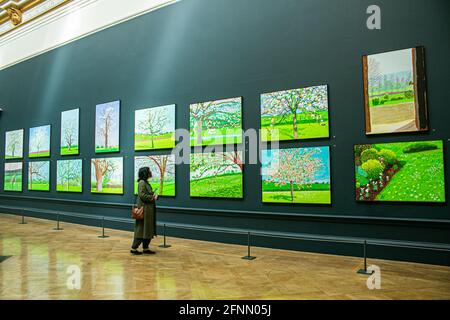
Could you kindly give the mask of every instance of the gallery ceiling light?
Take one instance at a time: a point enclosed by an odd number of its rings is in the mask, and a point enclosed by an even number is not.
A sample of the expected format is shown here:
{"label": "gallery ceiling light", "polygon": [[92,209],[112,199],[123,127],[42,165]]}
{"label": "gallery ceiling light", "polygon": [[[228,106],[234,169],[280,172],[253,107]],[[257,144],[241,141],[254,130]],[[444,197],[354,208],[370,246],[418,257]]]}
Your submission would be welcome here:
{"label": "gallery ceiling light", "polygon": [[0,0],[0,36],[1,36],[23,25],[56,9],[68,3],[73,0]]}

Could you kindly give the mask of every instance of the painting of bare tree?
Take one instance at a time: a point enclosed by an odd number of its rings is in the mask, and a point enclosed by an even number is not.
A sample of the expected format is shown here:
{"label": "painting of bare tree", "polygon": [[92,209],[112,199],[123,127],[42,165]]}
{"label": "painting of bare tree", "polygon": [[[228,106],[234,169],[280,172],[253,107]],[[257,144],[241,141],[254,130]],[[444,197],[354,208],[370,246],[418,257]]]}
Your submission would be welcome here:
{"label": "painting of bare tree", "polygon": [[77,159],[73,160],[57,160],[57,192],[71,192],[82,193],[82,183],[83,171],[82,173],[83,159]]}
{"label": "painting of bare tree", "polygon": [[5,137],[5,159],[22,159],[23,157],[23,137],[24,131],[25,130],[21,129],[20,130],[8,131],[6,132]]}
{"label": "painting of bare tree", "polygon": [[143,150],[166,149],[175,147],[175,105],[166,105],[168,106],[163,106],[137,110],[135,112],[135,151]]}
{"label": "painting of bare tree", "polygon": [[79,109],[73,109],[61,113],[61,140],[60,155],[79,155]]}
{"label": "painting of bare tree", "polygon": [[4,191],[9,191],[20,192],[22,191],[23,171],[23,163],[21,162],[17,162],[13,163],[5,163],[4,178]]}
{"label": "painting of bare tree", "polygon": [[242,142],[242,97],[198,103],[190,105],[190,138],[191,146],[221,145],[226,144],[238,144]]}
{"label": "painting of bare tree", "polygon": [[51,125],[42,126],[30,128],[29,133],[30,134],[29,139],[29,158],[50,157],[50,147],[51,129]]}
{"label": "painting of bare tree", "polygon": [[118,152],[120,149],[119,143],[120,125],[120,101],[116,101],[108,103],[102,104],[96,106],[96,116],[95,149],[96,153],[101,153]]}
{"label": "painting of bare tree", "polygon": [[115,158],[99,158],[91,159],[91,193],[116,194],[123,194],[123,157],[117,157]]}
{"label": "painting of bare tree", "polygon": [[153,155],[141,156],[135,157],[135,176],[134,191],[137,195],[138,185],[138,181],[137,183],[139,169],[143,167],[149,167],[152,173],[152,177],[149,180],[149,184],[150,183],[154,192],[161,196],[175,196],[175,155],[167,155]]}
{"label": "painting of bare tree", "polygon": [[35,161],[33,162],[29,162],[28,167],[28,190],[33,191],[50,191],[50,161]]}

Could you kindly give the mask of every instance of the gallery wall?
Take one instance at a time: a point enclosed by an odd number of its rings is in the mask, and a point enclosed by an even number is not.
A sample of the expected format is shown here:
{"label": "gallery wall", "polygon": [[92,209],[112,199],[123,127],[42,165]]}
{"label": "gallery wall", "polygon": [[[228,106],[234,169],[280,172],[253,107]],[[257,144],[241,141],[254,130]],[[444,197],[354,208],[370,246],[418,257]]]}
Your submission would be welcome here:
{"label": "gallery wall", "polygon": [[[134,156],[159,152],[134,152],[134,110],[154,106],[177,104],[176,127],[189,129],[189,104],[198,102],[243,96],[243,129],[260,128],[260,94],[279,90],[328,84],[329,98],[330,138],[279,143],[283,148],[296,147],[330,146],[332,191],[332,205],[262,204],[260,165],[245,165],[244,170],[244,199],[204,199],[189,197],[189,165],[183,164],[176,167],[176,197],[159,199],[159,221],[218,227],[233,227],[245,229],[442,243],[450,244],[449,204],[392,203],[364,203],[355,201],[354,145],[388,142],[444,140],[446,180],[449,172],[449,102],[447,85],[449,80],[447,1],[378,1],[382,11],[382,30],[368,30],[366,25],[368,1],[228,0],[185,0],[105,30],[4,70],[0,72],[0,105],[4,110],[0,116],[0,168],[4,167],[5,131],[25,128],[24,154],[28,155],[28,128],[52,124],[51,192],[27,191],[25,180],[22,194],[0,191],[0,204],[7,206],[23,206],[29,208],[53,209],[129,218],[129,209],[121,204],[133,203]],[[425,46],[429,120],[428,132],[366,136],[361,56],[416,46]],[[121,100],[120,151],[113,156],[124,156],[124,195],[100,195],[90,193],[90,159],[96,156],[94,143],[95,105],[115,100]],[[81,195],[56,193],[56,161],[62,158],[59,154],[60,112],[80,107],[80,156],[84,161],[84,191]],[[361,248],[352,246],[257,238],[254,243],[258,245],[343,254],[360,254]],[[441,253],[413,250],[372,248],[373,256],[450,264],[449,256]],[[171,230],[173,235],[225,242],[241,242],[245,240],[230,235]],[[73,202],[55,202],[49,199],[67,199]],[[122,229],[130,226],[111,225]],[[32,200],[20,197],[42,198]],[[3,168],[0,177],[3,182]]]}

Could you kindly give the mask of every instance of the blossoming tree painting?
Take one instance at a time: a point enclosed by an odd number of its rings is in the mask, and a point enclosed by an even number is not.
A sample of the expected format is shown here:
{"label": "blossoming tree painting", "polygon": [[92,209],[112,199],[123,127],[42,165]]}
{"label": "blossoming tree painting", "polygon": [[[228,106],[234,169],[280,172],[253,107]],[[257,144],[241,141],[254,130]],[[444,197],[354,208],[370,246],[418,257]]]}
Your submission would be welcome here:
{"label": "blossoming tree painting", "polygon": [[272,203],[298,203],[327,204],[331,204],[330,169],[330,162],[329,147],[314,147],[310,148],[298,148],[284,149],[262,150],[262,201]]}
{"label": "blossoming tree painting", "polygon": [[80,193],[82,192],[83,172],[83,159],[76,159],[72,160],[57,160],[57,192],[71,192]]}
{"label": "blossoming tree painting", "polygon": [[23,136],[24,132],[23,129],[19,129],[21,130],[8,131],[6,132],[5,137],[5,159],[22,159],[23,157]]}
{"label": "blossoming tree painting", "polygon": [[60,155],[79,155],[79,109],[73,109],[61,113],[61,144]]}
{"label": "blossoming tree painting", "polygon": [[50,149],[51,129],[50,125],[41,126],[30,128],[29,133],[29,158],[50,157]]}
{"label": "blossoming tree painting", "polygon": [[243,172],[242,151],[233,151],[231,152],[203,153],[195,153],[190,155],[190,197],[196,197],[223,198],[243,198]]}
{"label": "blossoming tree painting", "polygon": [[21,162],[17,162],[13,163],[5,163],[4,172],[4,191],[9,191],[20,192],[22,191],[23,171],[23,163]]}
{"label": "blossoming tree painting", "polygon": [[135,150],[138,151],[143,150],[166,149],[175,147],[175,105],[166,105],[168,106],[163,106],[137,110],[135,112]]}
{"label": "blossoming tree painting", "polygon": [[191,146],[223,145],[224,144],[238,144],[242,142],[242,97],[199,103],[190,105],[190,136]]}
{"label": "blossoming tree painting", "polygon": [[268,93],[261,95],[261,137],[263,141],[280,141],[329,137],[328,110],[328,90],[326,85],[309,87]]}
{"label": "blossoming tree painting", "polygon": [[120,125],[120,101],[116,101],[108,103],[102,104],[96,106],[96,116],[95,149],[96,153],[101,153],[118,152],[120,149],[119,143]]}
{"label": "blossoming tree painting", "polygon": [[135,174],[134,193],[137,194],[138,188],[138,173],[140,168],[145,167],[149,167],[152,173],[152,177],[149,180],[149,184],[150,183],[154,192],[161,196],[175,196],[175,155],[149,155],[145,156],[141,156],[135,157]]}
{"label": "blossoming tree painting", "polygon": [[35,161],[33,162],[29,162],[28,167],[28,190],[33,191],[50,191],[50,161]]}
{"label": "blossoming tree painting", "polygon": [[117,157],[115,158],[96,158],[91,160],[91,193],[117,194],[123,194],[123,157]]}
{"label": "blossoming tree painting", "polygon": [[428,123],[426,93],[426,82],[424,62],[424,47],[413,48],[363,56],[363,66],[366,120],[366,134],[373,134],[392,133],[418,131],[424,131],[428,129]]}
{"label": "blossoming tree painting", "polygon": [[422,142],[407,142],[358,145],[354,148],[355,155],[356,201],[387,201],[410,202],[446,202],[445,189],[443,141],[426,141]]}

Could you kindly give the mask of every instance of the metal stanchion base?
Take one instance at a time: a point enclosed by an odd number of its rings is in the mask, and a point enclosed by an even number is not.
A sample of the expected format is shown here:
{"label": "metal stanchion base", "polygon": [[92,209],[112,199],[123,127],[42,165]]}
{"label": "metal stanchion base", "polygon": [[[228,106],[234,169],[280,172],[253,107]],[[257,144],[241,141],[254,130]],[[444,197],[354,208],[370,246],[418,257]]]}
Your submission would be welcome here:
{"label": "metal stanchion base", "polygon": [[245,256],[243,257],[242,258],[242,259],[247,260],[254,260],[257,258],[254,256]]}
{"label": "metal stanchion base", "polygon": [[60,231],[61,230],[65,230],[62,228],[53,228],[53,230]]}
{"label": "metal stanchion base", "polygon": [[359,274],[370,275],[374,273],[364,269],[361,269],[356,272]]}
{"label": "metal stanchion base", "polygon": [[22,224],[23,225],[28,223],[26,222],[20,222],[17,224]]}
{"label": "metal stanchion base", "polygon": [[161,248],[170,248],[171,246],[172,245],[163,244],[158,246]]}
{"label": "metal stanchion base", "polygon": [[109,238],[109,236],[105,235],[101,235],[103,236],[98,236],[98,238]]}

